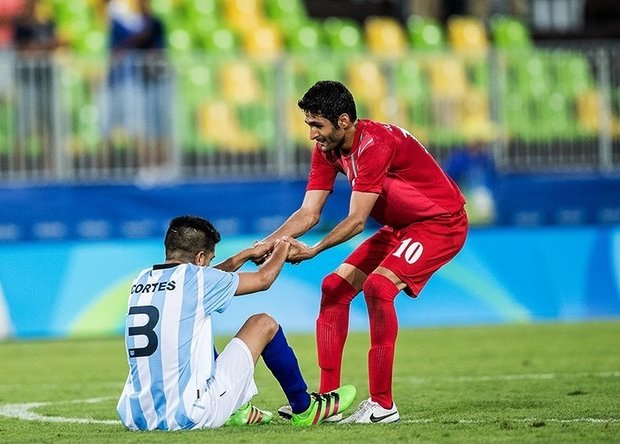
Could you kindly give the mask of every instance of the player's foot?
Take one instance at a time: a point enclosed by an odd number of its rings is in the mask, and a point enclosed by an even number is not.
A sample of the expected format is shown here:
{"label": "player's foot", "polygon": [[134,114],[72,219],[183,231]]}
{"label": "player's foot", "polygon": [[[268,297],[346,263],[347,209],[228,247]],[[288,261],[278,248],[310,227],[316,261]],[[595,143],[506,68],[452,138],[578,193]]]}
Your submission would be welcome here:
{"label": "player's foot", "polygon": [[350,416],[339,422],[339,424],[366,423],[391,423],[399,421],[400,417],[395,402],[390,409],[386,409],[370,399],[368,399],[360,403],[357,410]]}
{"label": "player's foot", "polygon": [[[292,413],[293,415],[292,409],[290,405],[286,405],[279,408],[278,411],[279,416],[286,420],[290,420],[292,417]],[[338,414],[328,417],[323,420],[323,422],[338,422],[343,419],[342,413],[338,413]]]}
{"label": "player's foot", "polygon": [[340,413],[350,406],[356,394],[356,390],[354,386],[350,385],[344,385],[334,391],[322,394],[313,393],[311,396],[311,403],[307,410],[298,414],[292,413],[291,418],[291,423],[295,426],[303,427],[308,426],[317,425],[325,421],[325,419]]}
{"label": "player's foot", "polygon": [[249,402],[240,407],[237,411],[232,414],[226,422],[225,425],[242,426],[256,424],[265,424],[270,422],[273,416],[271,412],[258,409],[258,408]]}

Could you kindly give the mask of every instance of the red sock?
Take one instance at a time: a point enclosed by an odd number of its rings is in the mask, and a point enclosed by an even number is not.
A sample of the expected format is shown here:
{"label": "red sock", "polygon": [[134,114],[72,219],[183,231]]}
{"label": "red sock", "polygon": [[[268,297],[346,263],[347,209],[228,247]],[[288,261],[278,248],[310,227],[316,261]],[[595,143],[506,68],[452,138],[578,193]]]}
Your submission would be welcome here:
{"label": "red sock", "polygon": [[365,282],[363,287],[369,315],[371,348],[368,355],[369,389],[372,401],[379,403],[382,407],[387,409],[391,408],[393,403],[392,394],[392,378],[395,346],[398,329],[398,323],[394,304],[394,300],[399,291],[392,281],[383,275],[375,274],[370,274]]}
{"label": "red sock", "polygon": [[342,356],[349,325],[349,310],[351,302],[358,292],[352,287],[350,283],[336,273],[331,273],[322,280],[322,295],[319,315],[316,322],[316,335],[318,358],[320,369],[320,386],[319,391],[323,393],[337,389],[340,385]]}

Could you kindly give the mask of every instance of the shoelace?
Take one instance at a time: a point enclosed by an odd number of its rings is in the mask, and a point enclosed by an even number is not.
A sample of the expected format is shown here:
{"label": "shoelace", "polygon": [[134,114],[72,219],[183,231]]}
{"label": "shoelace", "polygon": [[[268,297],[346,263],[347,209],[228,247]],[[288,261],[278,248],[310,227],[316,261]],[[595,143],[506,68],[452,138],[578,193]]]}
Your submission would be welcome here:
{"label": "shoelace", "polygon": [[357,411],[352,415],[352,419],[355,420],[362,418],[367,412],[371,410],[373,406],[371,402],[372,401],[367,400],[363,401],[362,401],[358,407]]}

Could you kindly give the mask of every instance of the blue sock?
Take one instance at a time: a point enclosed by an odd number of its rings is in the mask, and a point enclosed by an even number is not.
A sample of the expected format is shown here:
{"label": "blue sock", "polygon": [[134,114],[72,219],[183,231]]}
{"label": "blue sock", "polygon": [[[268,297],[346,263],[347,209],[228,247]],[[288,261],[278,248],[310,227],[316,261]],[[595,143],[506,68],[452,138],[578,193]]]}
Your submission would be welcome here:
{"label": "blue sock", "polygon": [[285,394],[294,413],[302,413],[309,407],[311,399],[307,391],[307,386],[303,377],[296,357],[292,349],[288,344],[282,329],[280,326],[275,336],[267,345],[261,354],[267,367],[272,373],[279,383]]}

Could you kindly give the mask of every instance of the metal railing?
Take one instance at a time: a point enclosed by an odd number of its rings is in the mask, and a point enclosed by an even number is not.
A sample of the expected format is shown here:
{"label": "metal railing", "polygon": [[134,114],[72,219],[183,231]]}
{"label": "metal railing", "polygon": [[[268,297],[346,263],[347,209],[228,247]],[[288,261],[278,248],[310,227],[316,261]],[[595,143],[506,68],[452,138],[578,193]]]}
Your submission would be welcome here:
{"label": "metal railing", "polygon": [[299,57],[287,55],[275,60],[260,60],[243,57],[215,57],[200,53],[173,59],[133,54],[119,60],[88,58],[66,53],[44,57],[23,57],[11,52],[0,53],[0,181],[83,181],[143,179],[157,181],[176,179],[306,175],[311,144],[296,102],[317,79],[328,78],[344,81],[356,96],[359,116],[398,123],[416,135],[441,161],[455,146],[483,139],[493,151],[498,167],[505,171],[564,170],[586,169],[607,171],[620,168],[620,49],[608,46],[577,49],[537,49],[520,52],[491,52],[487,54],[411,53],[399,58],[379,58],[364,54],[348,55],[328,53]]}

